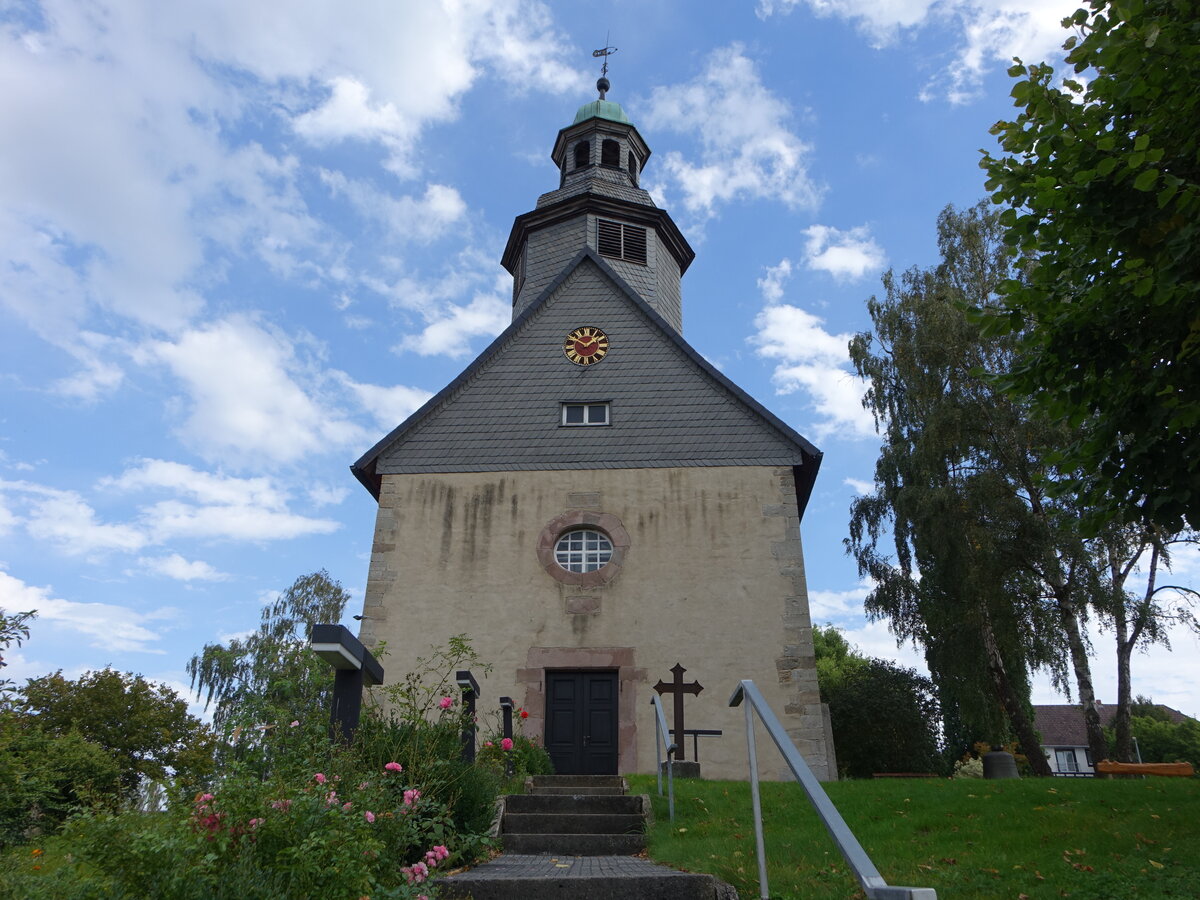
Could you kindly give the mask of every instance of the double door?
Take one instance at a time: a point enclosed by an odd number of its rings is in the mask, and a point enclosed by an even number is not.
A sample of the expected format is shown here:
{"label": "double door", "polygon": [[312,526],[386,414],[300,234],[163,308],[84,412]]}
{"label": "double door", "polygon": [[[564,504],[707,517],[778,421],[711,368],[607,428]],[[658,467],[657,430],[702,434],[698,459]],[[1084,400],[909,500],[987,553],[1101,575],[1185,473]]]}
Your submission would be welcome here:
{"label": "double door", "polygon": [[557,774],[614,775],[618,773],[618,680],[616,671],[602,670],[551,670],[546,672],[546,688],[547,706],[545,744]]}

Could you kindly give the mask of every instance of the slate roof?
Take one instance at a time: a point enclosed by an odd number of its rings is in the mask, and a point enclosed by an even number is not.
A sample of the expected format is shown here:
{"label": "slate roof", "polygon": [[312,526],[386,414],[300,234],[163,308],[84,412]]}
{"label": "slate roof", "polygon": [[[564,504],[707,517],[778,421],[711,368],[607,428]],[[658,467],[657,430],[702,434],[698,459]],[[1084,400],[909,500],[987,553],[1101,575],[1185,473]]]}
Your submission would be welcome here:
{"label": "slate roof", "polygon": [[[356,477],[378,498],[382,474],[609,468],[760,465],[795,466],[798,506],[803,512],[822,456],[819,450],[729,380],[702,357],[590,248],[583,249],[525,311],[451,383],[379,442],[351,467]],[[591,367],[570,364],[561,351],[565,334],[582,324],[602,327],[611,339],[609,357]],[[560,404],[565,401],[610,401],[612,424],[604,427],[574,428],[560,425]]]}
{"label": "slate roof", "polygon": [[[1034,725],[1041,734],[1043,746],[1089,746],[1082,711],[1077,705],[1034,705],[1033,709],[1035,718]],[[1117,711],[1116,705],[1100,704],[1099,710],[1101,722],[1104,727],[1110,727]],[[1167,712],[1172,722],[1178,724],[1189,718],[1177,710],[1159,704],[1158,708]]]}

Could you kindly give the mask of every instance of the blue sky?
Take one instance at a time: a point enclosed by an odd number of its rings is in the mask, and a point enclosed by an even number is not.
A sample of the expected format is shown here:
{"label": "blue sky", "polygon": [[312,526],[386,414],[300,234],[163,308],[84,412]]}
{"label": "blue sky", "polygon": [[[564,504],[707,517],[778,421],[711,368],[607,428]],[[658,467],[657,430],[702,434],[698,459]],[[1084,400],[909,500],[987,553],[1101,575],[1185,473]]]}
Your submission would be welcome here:
{"label": "blue sky", "polygon": [[[527,0],[398,0],[388,3],[0,0],[0,424],[0,609],[40,609],[30,642],[8,657],[10,678],[111,665],[186,688],[185,663],[203,644],[254,628],[264,601],[298,576],[324,566],[362,602],[375,506],[347,466],[462,369],[509,322],[511,281],[498,262],[513,219],[558,182],[549,154],[556,133],[593,94],[599,67],[590,55],[610,31],[612,91],[654,151],[642,183],[673,216],[698,253],[684,280],[684,335],[702,354],[826,453],[803,527],[814,620],[838,623],[866,653],[919,661],[860,612],[866,590],[842,548],[852,496],[869,486],[878,441],[845,355],[848,338],[869,325],[864,306],[885,269],[935,263],[934,221],[945,204],[968,205],[984,196],[978,149],[995,146],[986,129],[1010,113],[1008,61],[1055,59],[1073,4],[1043,0],[612,0],[604,6]],[[1134,690],[1200,715],[1200,644],[1177,633],[1173,647],[1134,657]],[[1094,628],[1098,695],[1116,700],[1110,635]],[[1174,582],[1196,583],[1196,551],[1177,557]],[[1042,681],[1034,700],[1057,701]]]}

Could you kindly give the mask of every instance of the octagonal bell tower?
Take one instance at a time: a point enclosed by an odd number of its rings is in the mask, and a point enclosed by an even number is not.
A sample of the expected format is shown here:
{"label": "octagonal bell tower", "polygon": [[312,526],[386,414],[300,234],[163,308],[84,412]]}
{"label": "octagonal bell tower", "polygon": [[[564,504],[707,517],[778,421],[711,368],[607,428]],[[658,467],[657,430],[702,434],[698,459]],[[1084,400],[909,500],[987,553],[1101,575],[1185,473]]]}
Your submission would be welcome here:
{"label": "octagonal bell tower", "polygon": [[638,186],[651,150],[619,104],[604,98],[610,83],[603,77],[597,83],[601,98],[581,105],[572,124],[559,131],[550,156],[559,170],[559,188],[539,196],[535,210],[516,218],[501,263],[514,276],[513,319],[534,303],[576,253],[588,246],[600,254],[637,293],[677,331],[682,331],[681,277],[694,258],[694,252],[669,215],[655,205],[649,194]]}

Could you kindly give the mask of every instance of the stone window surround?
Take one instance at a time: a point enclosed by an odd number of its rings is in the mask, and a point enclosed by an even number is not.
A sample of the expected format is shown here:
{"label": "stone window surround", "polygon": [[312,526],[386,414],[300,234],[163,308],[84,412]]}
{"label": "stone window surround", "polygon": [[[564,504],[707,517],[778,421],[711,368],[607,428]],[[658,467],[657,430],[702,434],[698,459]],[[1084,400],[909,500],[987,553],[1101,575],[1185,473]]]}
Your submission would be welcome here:
{"label": "stone window surround", "polygon": [[616,670],[618,674],[618,772],[637,771],[637,740],[636,717],[637,684],[647,680],[646,670],[634,667],[635,649],[630,647],[581,648],[559,647],[531,647],[527,652],[525,668],[517,668],[515,682],[519,691],[521,684],[525,687],[523,707],[531,713],[527,726],[531,734],[544,736],[546,703],[545,690],[545,671],[550,670]]}
{"label": "stone window surround", "polygon": [[[587,588],[595,588],[608,584],[618,575],[630,545],[629,534],[616,516],[592,510],[576,510],[567,511],[551,520],[539,535],[536,550],[539,563],[546,573],[560,583]],[[607,564],[595,571],[584,573],[569,572],[561,567],[555,559],[555,546],[565,532],[583,527],[589,527],[604,533],[613,545],[612,556]]]}

